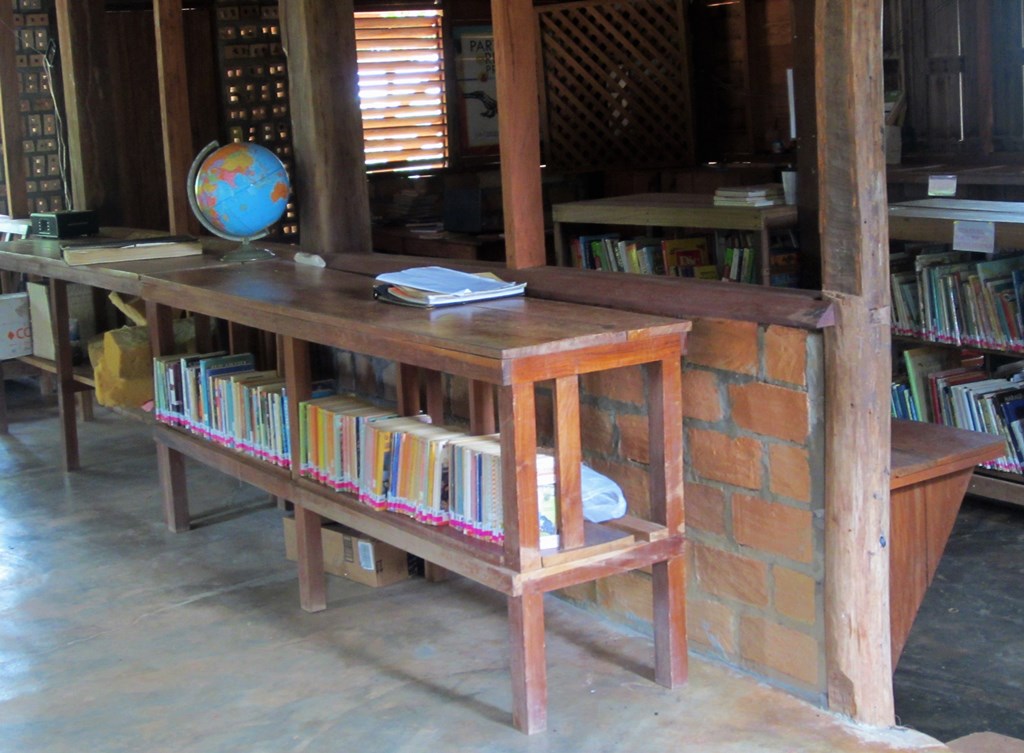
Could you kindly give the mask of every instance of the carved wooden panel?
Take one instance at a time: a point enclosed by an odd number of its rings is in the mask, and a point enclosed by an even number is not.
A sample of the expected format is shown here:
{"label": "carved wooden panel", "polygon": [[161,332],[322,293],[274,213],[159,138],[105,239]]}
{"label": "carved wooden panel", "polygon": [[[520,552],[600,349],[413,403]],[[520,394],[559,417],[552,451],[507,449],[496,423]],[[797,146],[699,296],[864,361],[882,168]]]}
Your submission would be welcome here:
{"label": "carved wooden panel", "polygon": [[680,0],[595,0],[538,7],[537,11],[542,67],[542,112],[545,160],[548,165],[578,168],[633,167],[690,164],[693,160],[692,120],[684,11]]}

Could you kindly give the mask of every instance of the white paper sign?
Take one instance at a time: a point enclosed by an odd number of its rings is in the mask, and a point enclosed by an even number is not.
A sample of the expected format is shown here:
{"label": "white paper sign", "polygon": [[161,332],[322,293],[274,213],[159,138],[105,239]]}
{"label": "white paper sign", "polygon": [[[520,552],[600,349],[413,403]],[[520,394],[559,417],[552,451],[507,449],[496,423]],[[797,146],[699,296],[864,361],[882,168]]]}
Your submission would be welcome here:
{"label": "white paper sign", "polygon": [[958,220],[954,222],[953,242],[952,246],[954,250],[993,253],[995,248],[995,226],[993,222]]}
{"label": "white paper sign", "polygon": [[956,195],[957,179],[955,175],[930,175],[928,181],[928,196],[943,197],[952,197]]}

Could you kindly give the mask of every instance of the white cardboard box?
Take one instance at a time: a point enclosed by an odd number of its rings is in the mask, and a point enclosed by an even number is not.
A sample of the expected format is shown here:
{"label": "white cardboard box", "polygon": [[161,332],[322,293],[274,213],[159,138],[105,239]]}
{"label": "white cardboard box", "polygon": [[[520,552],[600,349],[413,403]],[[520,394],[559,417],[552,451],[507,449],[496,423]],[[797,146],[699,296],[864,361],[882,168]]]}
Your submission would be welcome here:
{"label": "white cardboard box", "polygon": [[28,296],[26,292],[0,295],[0,359],[9,359],[32,354],[32,337],[30,324]]}

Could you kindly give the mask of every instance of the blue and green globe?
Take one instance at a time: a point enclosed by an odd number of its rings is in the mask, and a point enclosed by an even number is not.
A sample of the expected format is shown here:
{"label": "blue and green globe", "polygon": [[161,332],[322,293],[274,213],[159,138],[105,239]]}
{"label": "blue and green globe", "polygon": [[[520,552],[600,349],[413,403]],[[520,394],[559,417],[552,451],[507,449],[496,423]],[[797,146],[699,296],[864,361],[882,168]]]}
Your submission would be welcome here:
{"label": "blue and green globe", "polygon": [[212,144],[197,157],[198,166],[194,165],[194,208],[202,223],[216,234],[229,239],[246,240],[263,236],[269,228],[284,215],[290,193],[290,184],[287,172],[282,162],[271,150],[254,143],[232,143],[224,146]]}

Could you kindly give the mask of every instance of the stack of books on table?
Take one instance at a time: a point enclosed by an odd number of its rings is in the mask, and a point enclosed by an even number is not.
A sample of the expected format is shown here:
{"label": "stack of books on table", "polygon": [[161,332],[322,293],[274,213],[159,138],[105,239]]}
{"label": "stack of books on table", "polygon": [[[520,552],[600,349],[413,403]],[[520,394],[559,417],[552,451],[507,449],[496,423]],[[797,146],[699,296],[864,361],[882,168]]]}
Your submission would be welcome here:
{"label": "stack of books on table", "polygon": [[716,189],[713,202],[715,206],[762,207],[785,204],[783,187],[781,183],[767,183],[758,185],[723,187]]}
{"label": "stack of books on table", "polygon": [[490,273],[473,274],[435,266],[408,269],[397,272],[381,274],[376,277],[373,292],[375,298],[387,302],[426,308],[460,304],[523,295],[527,283],[515,283],[502,280]]}

